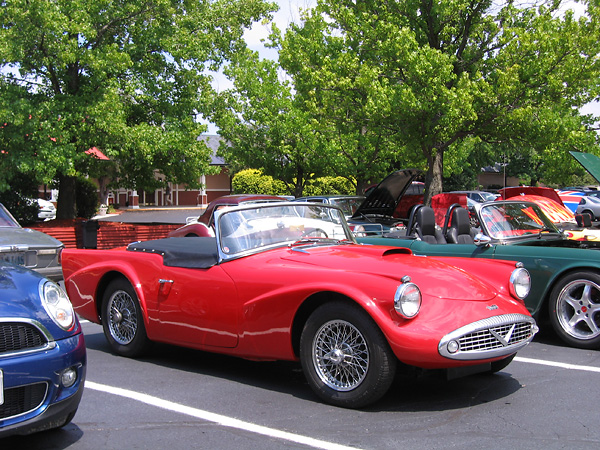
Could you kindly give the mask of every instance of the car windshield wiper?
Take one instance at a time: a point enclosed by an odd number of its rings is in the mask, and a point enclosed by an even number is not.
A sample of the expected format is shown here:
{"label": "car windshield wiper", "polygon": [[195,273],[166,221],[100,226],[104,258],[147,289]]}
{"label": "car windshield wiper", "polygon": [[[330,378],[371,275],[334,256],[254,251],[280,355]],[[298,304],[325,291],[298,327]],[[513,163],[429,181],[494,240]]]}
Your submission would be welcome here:
{"label": "car windshield wiper", "polygon": [[538,239],[541,239],[543,231],[544,232],[552,232],[554,231],[550,228],[545,226],[541,228],[538,235]]}

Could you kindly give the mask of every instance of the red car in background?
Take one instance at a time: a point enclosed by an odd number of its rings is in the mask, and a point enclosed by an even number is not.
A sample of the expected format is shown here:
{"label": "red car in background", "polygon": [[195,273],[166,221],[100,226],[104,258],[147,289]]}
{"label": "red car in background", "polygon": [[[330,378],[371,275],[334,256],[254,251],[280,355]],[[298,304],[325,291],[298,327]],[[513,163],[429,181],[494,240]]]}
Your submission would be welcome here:
{"label": "red car in background", "polygon": [[167,237],[207,237],[214,236],[214,213],[221,209],[234,206],[268,202],[281,202],[287,200],[281,197],[268,195],[250,194],[233,194],[220,197],[210,202],[203,214],[198,217],[191,217],[186,220],[186,225],[170,232]]}

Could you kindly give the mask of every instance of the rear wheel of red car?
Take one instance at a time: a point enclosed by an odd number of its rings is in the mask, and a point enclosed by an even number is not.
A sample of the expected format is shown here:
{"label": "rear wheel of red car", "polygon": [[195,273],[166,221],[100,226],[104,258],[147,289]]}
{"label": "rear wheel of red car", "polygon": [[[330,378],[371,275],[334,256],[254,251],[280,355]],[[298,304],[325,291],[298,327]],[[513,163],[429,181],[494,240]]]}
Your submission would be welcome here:
{"label": "rear wheel of red car", "polygon": [[102,321],[104,333],[113,351],[122,356],[133,357],[142,355],[148,348],[150,344],[146,334],[142,313],[136,293],[130,283],[124,279],[116,279],[109,284],[103,298],[102,309]]}
{"label": "rear wheel of red car", "polygon": [[578,271],[563,277],[557,284],[552,291],[549,304],[550,317],[553,328],[562,340],[574,347],[589,349],[600,348],[600,275],[590,271]]}
{"label": "rear wheel of red car", "polygon": [[305,376],[313,391],[323,400],[333,405],[350,408],[360,408],[379,400],[388,390],[394,379],[397,361],[385,338],[373,320],[358,306],[340,302],[333,302],[322,305],[313,312],[306,323],[301,337],[300,348],[300,359]]}

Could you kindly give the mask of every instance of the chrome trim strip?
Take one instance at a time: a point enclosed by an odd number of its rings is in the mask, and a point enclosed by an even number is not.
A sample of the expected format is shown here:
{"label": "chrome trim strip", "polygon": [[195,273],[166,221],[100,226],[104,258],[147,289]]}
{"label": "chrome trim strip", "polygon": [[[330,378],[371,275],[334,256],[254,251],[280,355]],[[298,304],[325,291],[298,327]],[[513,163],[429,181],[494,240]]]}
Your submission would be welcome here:
{"label": "chrome trim strip", "polygon": [[[466,325],[444,336],[440,341],[438,348],[440,355],[447,358],[457,360],[479,360],[507,356],[515,353],[530,343],[533,339],[538,330],[535,320],[529,316],[521,314],[506,314],[485,319]],[[480,331],[487,332],[502,346],[493,349],[473,350],[461,352],[460,347],[456,352],[452,353],[448,351],[447,346],[450,341],[457,341],[469,335]],[[530,324],[531,335],[528,338],[513,344],[509,343],[515,328],[519,324]],[[511,326],[508,332],[505,336],[501,336],[492,329],[502,326]]]}
{"label": "chrome trim strip", "polygon": [[47,343],[40,347],[29,349],[21,350],[13,352],[7,353],[0,353],[0,359],[7,357],[11,357],[17,355],[22,355],[32,353],[47,351],[55,348],[57,345],[49,331],[46,328],[46,327],[36,320],[28,318],[0,318],[0,323],[23,323],[31,325],[38,329],[42,333],[46,339]]}

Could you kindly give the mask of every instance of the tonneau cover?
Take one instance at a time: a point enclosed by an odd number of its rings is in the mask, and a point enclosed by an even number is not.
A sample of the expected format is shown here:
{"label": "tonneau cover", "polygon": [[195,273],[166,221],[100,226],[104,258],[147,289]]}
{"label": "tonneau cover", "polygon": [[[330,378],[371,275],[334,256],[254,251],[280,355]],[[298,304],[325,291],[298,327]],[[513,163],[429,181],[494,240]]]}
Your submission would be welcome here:
{"label": "tonneau cover", "polygon": [[144,252],[159,254],[163,256],[163,262],[165,266],[188,268],[198,268],[200,269],[212,267],[218,263],[218,256],[216,240],[214,237],[180,237],[146,241],[132,243],[127,248],[128,251]]}

